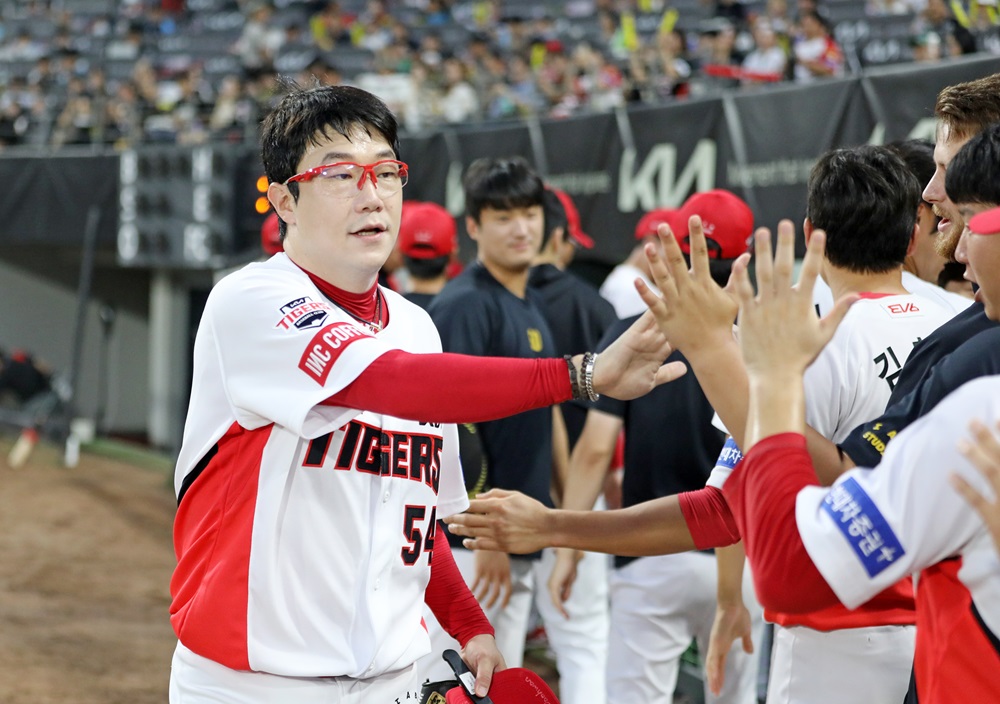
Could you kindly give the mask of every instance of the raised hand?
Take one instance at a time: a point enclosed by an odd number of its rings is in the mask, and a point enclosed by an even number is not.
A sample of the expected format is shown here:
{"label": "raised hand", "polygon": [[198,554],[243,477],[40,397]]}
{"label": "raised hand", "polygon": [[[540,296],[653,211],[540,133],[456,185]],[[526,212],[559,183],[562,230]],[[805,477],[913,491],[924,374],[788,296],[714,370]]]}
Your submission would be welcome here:
{"label": "raised hand", "polygon": [[812,291],[820,270],[825,244],[825,233],[820,230],[813,231],[809,241],[798,284],[792,285],[794,265],[794,227],[790,221],[784,220],[779,224],[777,250],[772,260],[770,232],[764,227],[757,230],[755,238],[758,291],[756,295],[750,282],[745,259],[736,261],[733,272],[733,285],[740,302],[739,324],[741,349],[749,377],[786,377],[795,383],[801,383],[801,375],[832,337],[849,308],[858,299],[856,295],[842,297],[825,318],[818,318],[812,302]]}
{"label": "raised hand", "polygon": [[594,368],[593,385],[596,392],[621,400],[630,400],[646,394],[658,385],[672,381],[686,373],[686,366],[681,362],[662,363],[673,350],[657,326],[654,315],[647,311],[598,356]]}
{"label": "raised hand", "polygon": [[[702,346],[713,346],[721,336],[730,336],[739,304],[730,285],[724,289],[713,280],[711,273],[707,246],[700,217],[692,216],[689,221],[690,251],[690,269],[683,253],[668,225],[661,225],[658,231],[662,252],[654,244],[647,245],[645,251],[651,272],[651,277],[661,292],[660,297],[640,280],[636,282],[637,290],[655,316],[658,326],[672,346],[688,356],[695,354]],[[749,254],[743,254],[737,261],[749,261]]]}

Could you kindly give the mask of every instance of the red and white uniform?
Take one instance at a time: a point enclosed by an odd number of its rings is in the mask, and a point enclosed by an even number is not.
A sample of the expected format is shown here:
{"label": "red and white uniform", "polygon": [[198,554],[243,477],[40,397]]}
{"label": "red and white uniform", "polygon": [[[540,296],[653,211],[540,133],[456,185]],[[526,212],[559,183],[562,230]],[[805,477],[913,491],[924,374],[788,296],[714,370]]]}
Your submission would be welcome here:
{"label": "red and white uniform", "polygon": [[[970,702],[1000,701],[1000,563],[981,519],[949,485],[948,474],[956,471],[987,496],[993,495],[985,480],[955,448],[959,438],[968,436],[969,422],[975,418],[992,427],[1000,418],[1000,376],[975,379],[951,394],[926,416],[902,431],[889,446],[876,470],[857,468],[845,474],[830,488],[817,487],[803,437],[789,433],[766,438],[752,449],[725,489],[755,567],[755,581],[764,603],[780,608],[797,609],[838,599],[849,608],[857,608],[902,578],[917,572],[918,631],[915,664],[917,690],[922,704],[941,704],[959,699]],[[793,517],[798,531],[788,531],[785,523]]]}
{"label": "red and white uniform", "polygon": [[308,276],[282,253],[265,262],[252,264],[222,280],[210,294],[195,342],[192,395],[174,483],[180,499],[174,533],[178,564],[172,583],[171,621],[182,645],[198,655],[235,670],[250,670],[291,677],[341,677],[367,679],[408,668],[430,648],[421,620],[435,520],[464,510],[468,505],[457,454],[457,433],[451,424],[427,424],[322,403],[355,380],[368,365],[391,349],[426,354],[442,350],[436,330],[426,312],[389,290],[381,290],[390,313],[388,326],[376,334],[324,297]]}
{"label": "red and white uniform", "polygon": [[[862,608],[851,612],[839,604],[815,612],[788,614],[765,608],[765,619],[777,625],[768,703],[830,702],[868,696],[874,701],[901,701],[907,689],[915,635],[910,627],[916,620],[911,582],[905,579],[886,585],[887,589]],[[858,425],[882,414],[896,378],[914,343],[951,318],[952,310],[916,295],[866,294],[853,305],[831,340],[804,374],[806,423],[836,444]],[[735,463],[719,461],[707,485],[721,488]],[[842,679],[840,665],[859,660],[866,664],[853,666],[855,677]],[[822,677],[833,676],[828,684]]]}

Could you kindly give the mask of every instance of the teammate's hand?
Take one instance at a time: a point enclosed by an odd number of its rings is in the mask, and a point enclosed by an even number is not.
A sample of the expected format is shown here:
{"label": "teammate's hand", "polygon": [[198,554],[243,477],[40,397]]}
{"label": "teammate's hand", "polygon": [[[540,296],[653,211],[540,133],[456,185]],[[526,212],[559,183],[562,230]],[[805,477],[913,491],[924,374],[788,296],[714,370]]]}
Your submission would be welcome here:
{"label": "teammate's hand", "polygon": [[547,584],[549,594],[553,604],[563,617],[568,619],[570,617],[564,606],[564,602],[569,599],[577,574],[577,566],[581,555],[580,551],[560,547],[556,552],[556,559]]}
{"label": "teammate's hand", "polygon": [[445,521],[453,534],[466,537],[462,544],[467,548],[477,550],[498,550],[506,553],[521,554],[536,552],[547,546],[544,539],[550,532],[549,509],[539,502],[519,492],[497,489],[493,489],[472,500],[466,512],[448,517]]}
{"label": "teammate's hand", "polygon": [[657,326],[655,317],[648,310],[598,356],[594,369],[593,386],[596,392],[621,400],[630,400],[644,395],[657,386],[674,380],[686,372],[686,366],[681,362],[662,363],[673,350]]}
{"label": "teammate's hand", "polygon": [[506,553],[500,552],[477,550],[474,555],[475,565],[475,576],[471,589],[479,602],[485,609],[489,609],[500,599],[500,608],[506,608],[509,602],[512,590],[510,558]]}
{"label": "teammate's hand", "polygon": [[1000,440],[996,434],[1000,429],[999,422],[992,434],[988,427],[977,421],[970,424],[971,440],[962,439],[959,443],[959,450],[987,480],[987,486],[992,490],[993,500],[989,499],[968,481],[955,472],[950,477],[952,485],[977,512],[990,532],[998,551],[1000,551]]}
{"label": "teammate's hand", "polygon": [[481,634],[470,639],[461,652],[461,657],[475,677],[474,691],[477,697],[485,697],[490,687],[494,673],[506,669],[506,665],[503,656],[498,650],[494,636],[487,634]]}
{"label": "teammate's hand", "polygon": [[[658,234],[662,250],[653,244],[646,245],[645,252],[650,268],[651,277],[661,292],[659,296],[640,279],[635,282],[638,291],[657,319],[657,324],[672,346],[688,356],[696,355],[700,349],[711,348],[730,337],[738,309],[738,302],[730,280],[726,288],[720,287],[712,278],[706,241],[700,217],[692,216],[689,220],[690,254],[690,269],[677,241],[667,224],[659,225]],[[750,254],[743,254],[740,258],[748,262]]]}
{"label": "teammate's hand", "polygon": [[770,231],[765,228],[757,229],[755,239],[758,292],[755,296],[747,270],[747,258],[737,260],[733,268],[733,283],[740,301],[739,336],[741,351],[751,380],[762,380],[778,376],[800,385],[802,375],[830,339],[851,305],[858,299],[857,295],[843,296],[825,318],[818,318],[812,300],[812,293],[824,255],[825,233],[820,230],[814,231],[809,241],[798,284],[792,285],[794,265],[794,227],[790,221],[784,220],[779,224],[777,250],[772,260]]}
{"label": "teammate's hand", "polygon": [[705,659],[706,678],[709,689],[714,695],[719,696],[724,685],[725,667],[728,655],[734,641],[741,638],[743,650],[747,653],[753,653],[751,614],[742,602],[739,603],[718,604],[711,631],[708,649]]}

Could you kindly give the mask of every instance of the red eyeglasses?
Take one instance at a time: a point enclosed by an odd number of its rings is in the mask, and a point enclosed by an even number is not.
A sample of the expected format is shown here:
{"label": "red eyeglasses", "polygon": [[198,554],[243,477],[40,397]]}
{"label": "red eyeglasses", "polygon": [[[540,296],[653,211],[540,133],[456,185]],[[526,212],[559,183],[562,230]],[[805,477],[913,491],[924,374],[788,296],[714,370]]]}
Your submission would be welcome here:
{"label": "red eyeglasses", "polygon": [[387,197],[397,194],[408,181],[408,166],[404,162],[388,159],[365,165],[352,162],[340,162],[315,167],[295,175],[285,181],[284,185],[296,182],[318,181],[327,193],[334,197],[343,198],[350,198],[356,195],[364,186],[366,178],[370,178],[379,195]]}

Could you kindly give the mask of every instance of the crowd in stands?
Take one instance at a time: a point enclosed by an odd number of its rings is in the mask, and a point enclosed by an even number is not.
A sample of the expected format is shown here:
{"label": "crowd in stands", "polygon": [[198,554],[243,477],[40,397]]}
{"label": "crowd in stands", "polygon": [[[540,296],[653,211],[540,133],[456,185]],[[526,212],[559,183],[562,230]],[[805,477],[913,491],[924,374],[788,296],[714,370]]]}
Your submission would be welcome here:
{"label": "crowd in stands", "polygon": [[784,81],[808,82],[852,74],[866,64],[854,35],[838,38],[837,22],[887,16],[905,30],[902,51],[898,41],[888,60],[935,61],[992,47],[982,39],[1000,23],[998,9],[982,0],[756,0],[518,0],[40,0],[16,0],[0,7],[0,146],[106,144],[122,147],[142,142],[190,144],[255,140],[258,119],[281,91],[280,76],[308,83],[353,83],[383,97],[410,132],[441,124],[528,117],[561,117],[636,103],[654,103]]}

